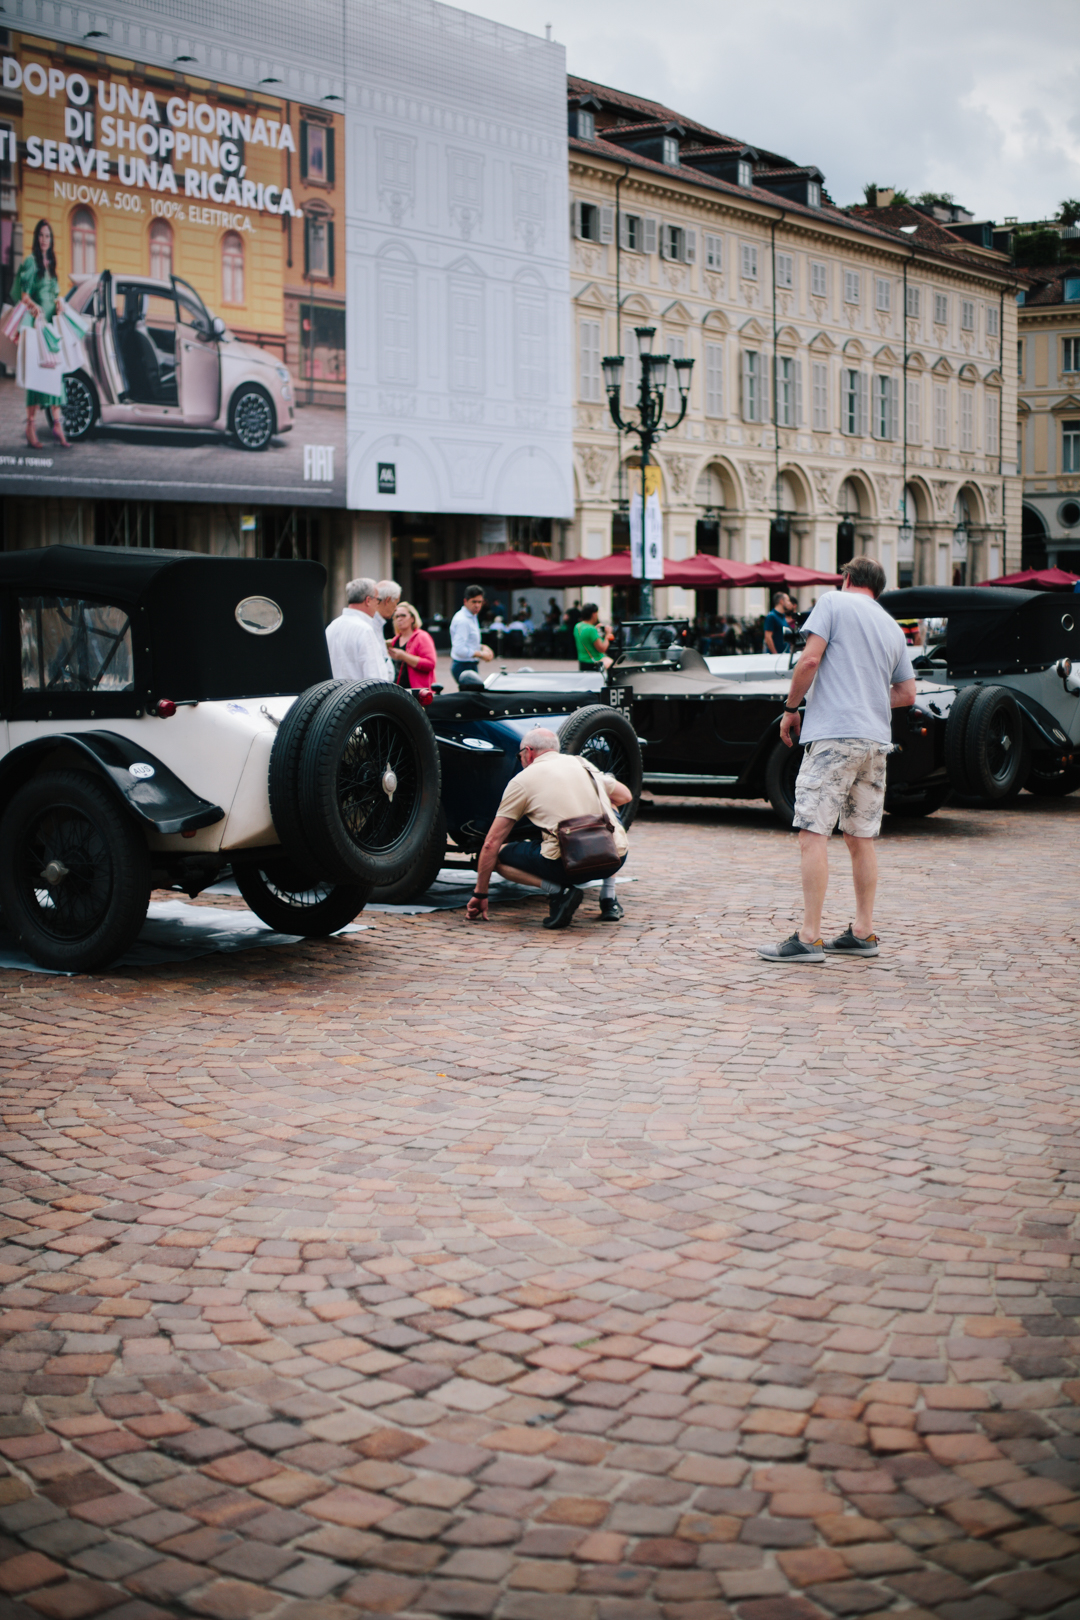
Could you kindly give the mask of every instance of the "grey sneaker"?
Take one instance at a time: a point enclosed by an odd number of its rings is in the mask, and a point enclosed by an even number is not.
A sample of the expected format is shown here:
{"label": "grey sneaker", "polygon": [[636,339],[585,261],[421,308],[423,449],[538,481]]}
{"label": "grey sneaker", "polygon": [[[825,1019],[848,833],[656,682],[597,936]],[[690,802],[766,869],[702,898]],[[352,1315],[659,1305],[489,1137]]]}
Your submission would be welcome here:
{"label": "grey sneaker", "polygon": [[876,957],[879,953],[879,940],[875,933],[861,938],[855,932],[850,924],[843,933],[823,946],[826,953],[852,957]]}
{"label": "grey sneaker", "polygon": [[757,952],[763,959],[787,965],[800,965],[804,964],[823,965],[825,960],[824,949],[821,939],[808,943],[802,942],[797,931],[776,946],[757,947]]}

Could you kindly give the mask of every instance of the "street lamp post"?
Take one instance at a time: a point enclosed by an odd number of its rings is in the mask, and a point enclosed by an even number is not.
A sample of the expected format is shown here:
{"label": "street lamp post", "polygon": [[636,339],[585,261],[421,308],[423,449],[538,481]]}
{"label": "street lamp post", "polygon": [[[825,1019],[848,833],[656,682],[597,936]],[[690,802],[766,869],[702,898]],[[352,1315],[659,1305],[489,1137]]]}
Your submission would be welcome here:
{"label": "street lamp post", "polygon": [[673,361],[680,401],[679,416],[669,424],[662,423],[668,366],[672,363],[669,355],[655,355],[652,351],[655,327],[635,328],[640,360],[639,396],[636,403],[637,421],[624,421],[620,411],[621,374],[625,359],[621,356],[606,356],[602,362],[611,416],[618,429],[635,434],[640,442],[642,489],[642,549],[641,614],[648,619],[653,613],[653,584],[645,578],[647,477],[650,451],[657,437],[679,426],[687,412],[693,358],[677,358]]}

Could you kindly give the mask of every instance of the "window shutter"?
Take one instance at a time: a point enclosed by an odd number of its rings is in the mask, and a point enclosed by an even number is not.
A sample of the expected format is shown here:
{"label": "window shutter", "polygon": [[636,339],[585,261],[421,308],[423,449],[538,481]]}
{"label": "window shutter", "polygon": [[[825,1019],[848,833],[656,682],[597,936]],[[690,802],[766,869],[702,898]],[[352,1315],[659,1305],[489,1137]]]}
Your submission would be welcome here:
{"label": "window shutter", "polygon": [[720,417],[724,415],[723,396],[723,362],[724,350],[721,344],[707,343],[705,347],[706,375],[706,415],[710,417]]}
{"label": "window shutter", "polygon": [[759,360],[759,378],[760,400],[757,420],[762,423],[771,422],[769,381],[770,363],[763,354]]}
{"label": "window shutter", "polygon": [[645,253],[655,253],[657,249],[657,220],[652,217],[646,217],[643,222],[643,249]]}
{"label": "window shutter", "polygon": [[858,431],[860,436],[866,436],[869,428],[869,379],[865,373],[859,372],[858,377]]}
{"label": "window shutter", "polygon": [[327,268],[329,279],[333,281],[335,274],[335,227],[333,221],[328,221],[326,226],[327,236]]}
{"label": "window shutter", "polygon": [[696,259],[696,231],[688,228],[684,233],[684,251],[685,261],[688,265],[694,263]]}
{"label": "window shutter", "polygon": [[326,144],[326,177],[328,184],[335,185],[335,130],[331,127],[326,130],[325,138]]}
{"label": "window shutter", "polygon": [[890,439],[896,442],[900,437],[901,385],[900,379],[894,377],[891,388],[891,412]]}
{"label": "window shutter", "polygon": [[306,180],[308,175],[308,125],[305,119],[300,120],[300,138],[299,161],[300,175],[301,179]]}
{"label": "window shutter", "polygon": [[741,355],[741,412],[743,420],[749,422],[754,420],[753,412],[753,401],[751,377],[751,354],[744,350]]}
{"label": "window shutter", "polygon": [[624,250],[629,250],[629,216],[620,210],[619,217],[618,239],[620,248]]}
{"label": "window shutter", "polygon": [[310,274],[310,236],[311,222],[310,218],[305,218],[303,232],[304,258],[304,278],[307,279]]}
{"label": "window shutter", "polygon": [[571,204],[571,231],[573,236],[577,239],[582,239],[582,206],[580,200],[574,200]]}
{"label": "window shutter", "polygon": [[793,425],[797,427],[801,426],[804,420],[803,411],[803,366],[801,360],[796,359],[793,363],[794,379]]}
{"label": "window shutter", "polygon": [[602,244],[611,244],[614,239],[614,224],[615,210],[609,206],[601,206],[600,210],[599,239]]}

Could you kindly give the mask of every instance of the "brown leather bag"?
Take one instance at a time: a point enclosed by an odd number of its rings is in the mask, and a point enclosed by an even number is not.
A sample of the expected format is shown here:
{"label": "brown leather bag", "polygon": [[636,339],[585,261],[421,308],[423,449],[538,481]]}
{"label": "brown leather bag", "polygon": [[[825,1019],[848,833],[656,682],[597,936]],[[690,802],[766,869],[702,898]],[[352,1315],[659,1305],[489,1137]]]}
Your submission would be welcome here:
{"label": "brown leather bag", "polygon": [[587,772],[597,793],[601,813],[597,815],[583,815],[562,820],[556,828],[562,862],[567,878],[573,883],[611,876],[619,867],[623,859],[616,846],[611,822],[605,811],[604,799],[595,775],[586,765]]}

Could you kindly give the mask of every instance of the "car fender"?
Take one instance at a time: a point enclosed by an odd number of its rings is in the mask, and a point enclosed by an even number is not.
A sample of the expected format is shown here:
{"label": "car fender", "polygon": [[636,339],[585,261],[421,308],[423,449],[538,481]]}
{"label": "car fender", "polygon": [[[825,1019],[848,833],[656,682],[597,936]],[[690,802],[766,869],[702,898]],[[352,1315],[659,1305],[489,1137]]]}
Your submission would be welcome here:
{"label": "car fender", "polygon": [[226,812],[193,792],[167,766],[137,743],[118,733],[96,730],[89,732],[60,732],[34,739],[12,750],[0,763],[0,802],[6,802],[20,785],[34,775],[41,758],[63,747],[80,751],[95,768],[95,773],[108,781],[131,812],[151,831],[161,834],[176,834],[194,831],[221,821]]}
{"label": "car fender", "polygon": [[1038,751],[1046,748],[1059,751],[1071,741],[1068,734],[1051,713],[1031,695],[1002,681],[1002,683],[1011,693],[1020,709],[1029,743]]}

